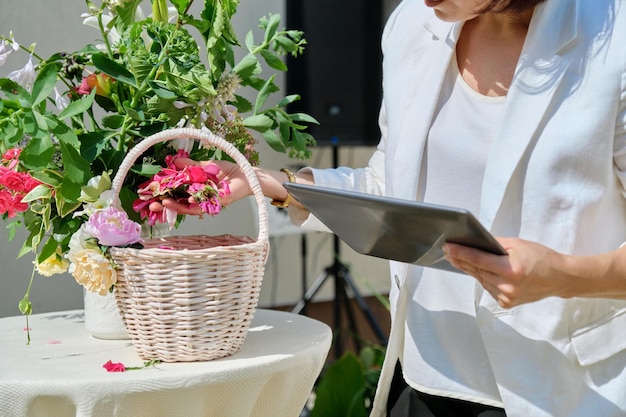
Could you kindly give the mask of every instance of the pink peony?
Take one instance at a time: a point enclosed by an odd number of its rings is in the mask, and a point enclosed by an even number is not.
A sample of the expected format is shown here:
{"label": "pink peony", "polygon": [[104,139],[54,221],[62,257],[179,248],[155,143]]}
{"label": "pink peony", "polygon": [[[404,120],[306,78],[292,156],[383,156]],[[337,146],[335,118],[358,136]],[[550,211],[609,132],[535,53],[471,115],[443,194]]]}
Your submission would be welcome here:
{"label": "pink peony", "polygon": [[141,226],[137,223],[129,219],[127,213],[113,206],[102,210],[98,210],[91,215],[85,227],[85,231],[89,234],[97,238],[100,244],[106,246],[123,246],[139,242],[141,241]]}

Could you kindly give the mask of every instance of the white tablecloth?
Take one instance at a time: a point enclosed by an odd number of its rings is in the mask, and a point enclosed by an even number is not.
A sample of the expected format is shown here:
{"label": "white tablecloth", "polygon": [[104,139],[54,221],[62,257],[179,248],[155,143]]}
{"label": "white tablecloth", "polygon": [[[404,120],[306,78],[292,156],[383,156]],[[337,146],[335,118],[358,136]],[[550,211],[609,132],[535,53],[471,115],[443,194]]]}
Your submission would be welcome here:
{"label": "white tablecloth", "polygon": [[332,332],[325,324],[303,316],[278,311],[258,310],[243,346],[235,355],[210,362],[164,363],[151,368],[120,373],[109,373],[102,366],[106,361],[120,362],[127,366],[142,366],[143,362],[136,354],[129,341],[101,340],[94,338],[85,331],[82,310],[32,315],[30,319],[31,343],[26,346],[25,317],[0,318],[0,417],[86,417],[90,416],[115,417],[237,417],[242,416],[265,417],[297,417],[303,408],[316,378],[321,371],[331,344]]}

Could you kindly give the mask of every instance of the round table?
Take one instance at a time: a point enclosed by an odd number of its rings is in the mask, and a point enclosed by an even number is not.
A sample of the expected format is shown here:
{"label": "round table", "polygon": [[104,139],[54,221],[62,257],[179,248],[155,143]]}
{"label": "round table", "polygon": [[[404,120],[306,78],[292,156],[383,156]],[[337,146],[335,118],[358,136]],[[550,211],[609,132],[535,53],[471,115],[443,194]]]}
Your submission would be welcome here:
{"label": "round table", "polygon": [[232,356],[208,362],[164,363],[142,369],[116,373],[108,372],[102,367],[105,362],[123,363],[127,367],[141,367],[143,363],[128,340],[99,340],[86,333],[82,310],[38,314],[30,316],[31,344],[26,344],[25,318],[21,316],[0,319],[0,416],[5,417],[86,417],[91,416],[122,417],[236,417],[240,416],[269,417],[297,417],[303,409],[315,381],[323,366],[331,344],[332,333],[329,327],[318,321],[291,313],[258,309],[242,348]]}

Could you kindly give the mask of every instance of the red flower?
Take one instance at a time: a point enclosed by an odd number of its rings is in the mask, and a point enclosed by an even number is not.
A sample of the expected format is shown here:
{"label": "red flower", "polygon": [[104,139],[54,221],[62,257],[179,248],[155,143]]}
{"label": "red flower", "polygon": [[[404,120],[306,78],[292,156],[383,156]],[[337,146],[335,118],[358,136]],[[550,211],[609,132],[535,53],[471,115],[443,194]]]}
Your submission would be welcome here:
{"label": "red flower", "polygon": [[126,371],[126,367],[121,363],[114,363],[110,360],[103,365],[103,366],[107,371],[108,372],[124,372]]}

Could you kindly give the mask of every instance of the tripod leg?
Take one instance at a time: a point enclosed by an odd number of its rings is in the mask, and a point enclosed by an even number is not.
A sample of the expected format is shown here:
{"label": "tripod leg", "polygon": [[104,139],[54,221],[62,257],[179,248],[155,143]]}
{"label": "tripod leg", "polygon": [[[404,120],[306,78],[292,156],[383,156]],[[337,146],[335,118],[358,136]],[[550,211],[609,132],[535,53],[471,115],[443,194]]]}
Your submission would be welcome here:
{"label": "tripod leg", "polygon": [[381,344],[386,345],[387,341],[386,337],[375,319],[371,310],[363,298],[358,289],[354,283],[351,276],[349,272],[346,267],[346,270],[342,273],[343,281],[350,289],[361,310],[365,316],[372,329],[376,335],[379,340]]}
{"label": "tripod leg", "polygon": [[[344,307],[350,327],[350,329],[354,336],[359,334],[357,323],[353,312],[351,303],[347,293],[348,287],[346,280],[346,270],[342,266],[337,273],[336,285],[338,286],[337,290],[341,295],[340,301]],[[361,351],[361,344],[358,337],[353,337],[353,338],[357,353]],[[341,322],[339,321],[335,326],[336,328],[340,328]],[[337,358],[343,352],[337,352]],[[338,304],[335,309],[341,309]],[[339,297],[335,298],[339,300]]]}
{"label": "tripod leg", "polygon": [[305,293],[303,298],[296,304],[292,310],[292,314],[293,313],[299,314],[306,307],[308,303],[317,293],[325,282],[329,276],[328,270],[318,275],[318,276],[313,283]]}

